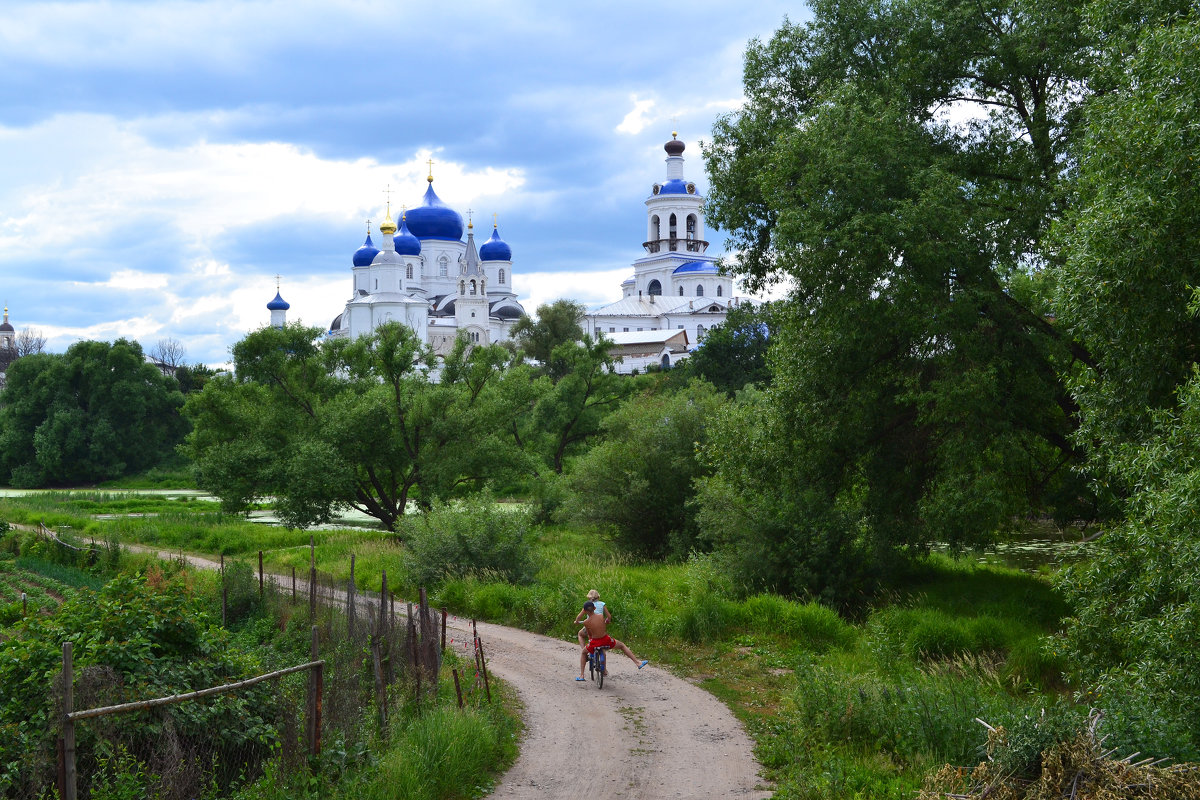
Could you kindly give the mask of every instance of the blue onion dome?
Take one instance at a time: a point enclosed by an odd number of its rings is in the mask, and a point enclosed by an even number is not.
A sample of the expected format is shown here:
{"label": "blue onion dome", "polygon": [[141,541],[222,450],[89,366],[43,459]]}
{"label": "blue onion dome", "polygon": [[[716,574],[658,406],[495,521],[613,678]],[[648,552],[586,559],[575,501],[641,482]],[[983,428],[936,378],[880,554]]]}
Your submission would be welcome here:
{"label": "blue onion dome", "polygon": [[432,239],[458,241],[462,238],[464,228],[462,216],[443,203],[434,192],[431,179],[421,205],[407,212],[407,222],[409,231],[419,239]]}
{"label": "blue onion dome", "polygon": [[699,273],[718,274],[718,269],[715,263],[706,261],[692,261],[683,264],[673,270],[673,274]]}
{"label": "blue onion dome", "polygon": [[658,189],[657,194],[696,194],[696,189],[695,184],[682,179],[671,179],[662,184]]}
{"label": "blue onion dome", "polygon": [[290,304],[283,300],[279,291],[278,290],[275,298],[267,304],[267,309],[272,311],[281,310],[287,311],[290,307]]}
{"label": "blue onion dome", "polygon": [[414,256],[419,256],[421,252],[421,245],[419,239],[411,233],[407,226],[407,212],[402,218],[400,230],[393,238],[395,250],[399,255]]}
{"label": "blue onion dome", "polygon": [[498,227],[494,226],[493,235],[479,248],[479,256],[482,261],[512,261],[512,252],[510,247],[505,241],[501,239],[498,233]]}
{"label": "blue onion dome", "polygon": [[355,253],[353,257],[353,266],[358,267],[369,266],[372,262],[374,258],[380,251],[375,247],[369,232],[364,243]]}

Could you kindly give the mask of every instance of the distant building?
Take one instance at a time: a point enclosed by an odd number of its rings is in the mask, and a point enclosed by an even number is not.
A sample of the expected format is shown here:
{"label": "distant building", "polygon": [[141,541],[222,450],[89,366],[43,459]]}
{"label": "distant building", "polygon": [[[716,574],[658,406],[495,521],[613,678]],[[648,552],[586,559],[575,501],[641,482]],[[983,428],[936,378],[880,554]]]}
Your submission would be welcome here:
{"label": "distant building", "polygon": [[585,317],[585,332],[593,336],[603,333],[618,344],[614,352],[626,356],[617,371],[624,373],[643,368],[652,362],[667,369],[688,355],[714,326],[723,323],[730,307],[744,301],[733,296],[733,279],[720,273],[716,265],[717,256],[707,254],[708,242],[705,238],[704,200],[693,183],[684,178],[684,143],[674,135],[665,145],[667,170],[666,182],[654,184],[645,202],[647,213],[646,255],[633,262],[634,274],[622,283],[622,299],[591,311]]}
{"label": "distant building", "polygon": [[431,173],[422,203],[402,214],[398,229],[388,210],[385,222],[378,227],[383,240],[376,249],[370,234],[352,258],[352,295],[329,328],[329,337],[356,337],[369,333],[386,320],[399,320],[412,329],[440,355],[448,352],[461,331],[474,343],[485,344],[506,340],[513,325],[524,313],[513,288],[513,259],[511,247],[500,237],[496,224],[489,239],[477,248],[471,220],[464,231],[463,217],[441,201],[433,190]]}
{"label": "distant building", "polygon": [[8,367],[18,356],[15,330],[9,320],[8,306],[4,307],[3,320],[0,324],[0,391],[4,388],[6,381],[6,372]]}

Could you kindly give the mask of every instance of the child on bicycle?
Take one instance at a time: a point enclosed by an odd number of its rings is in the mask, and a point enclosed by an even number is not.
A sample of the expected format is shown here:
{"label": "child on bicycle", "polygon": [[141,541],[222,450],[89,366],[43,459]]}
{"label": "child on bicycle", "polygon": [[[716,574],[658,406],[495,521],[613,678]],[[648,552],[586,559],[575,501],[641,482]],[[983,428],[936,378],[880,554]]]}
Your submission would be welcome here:
{"label": "child on bicycle", "polygon": [[[587,601],[592,602],[594,606],[594,613],[602,615],[606,624],[611,624],[612,620],[612,616],[604,602],[600,600],[600,596],[597,590],[593,589],[588,591],[587,596]],[[586,646],[586,642],[585,635],[587,631],[586,627],[581,627],[576,635],[582,648]],[[585,611],[581,611],[575,620],[576,625],[583,622],[589,614]]]}
{"label": "child on bicycle", "polygon": [[585,617],[583,623],[589,637],[588,643],[581,648],[580,667],[580,674],[576,681],[585,681],[584,672],[586,667],[588,655],[599,647],[607,647],[620,650],[636,664],[640,670],[647,664],[649,660],[639,660],[627,645],[620,641],[614,639],[607,634],[607,622],[603,616],[596,612],[595,604],[589,600],[583,607],[583,612],[580,616]]}

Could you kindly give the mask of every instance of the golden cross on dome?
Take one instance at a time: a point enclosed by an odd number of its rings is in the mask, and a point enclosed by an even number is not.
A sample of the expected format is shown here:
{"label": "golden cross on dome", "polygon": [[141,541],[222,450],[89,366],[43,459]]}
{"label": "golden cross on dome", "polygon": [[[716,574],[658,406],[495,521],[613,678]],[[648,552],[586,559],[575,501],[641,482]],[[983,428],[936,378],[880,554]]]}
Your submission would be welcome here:
{"label": "golden cross on dome", "polygon": [[497,227],[497,214],[493,212],[493,220],[494,228]]}
{"label": "golden cross on dome", "polygon": [[371,230],[370,226],[371,222],[369,218],[366,221],[368,235],[370,234],[370,230]]}
{"label": "golden cross on dome", "polygon": [[281,277],[278,273],[275,277],[276,278],[277,288],[277,293],[278,293],[280,289],[280,285]]}
{"label": "golden cross on dome", "polygon": [[432,172],[432,167],[434,163],[432,159],[430,158],[427,163],[428,163],[429,172],[428,173],[427,181],[431,183],[433,179]]}
{"label": "golden cross on dome", "polygon": [[473,210],[468,208],[468,227],[473,229],[473,223],[472,219],[473,215]]}

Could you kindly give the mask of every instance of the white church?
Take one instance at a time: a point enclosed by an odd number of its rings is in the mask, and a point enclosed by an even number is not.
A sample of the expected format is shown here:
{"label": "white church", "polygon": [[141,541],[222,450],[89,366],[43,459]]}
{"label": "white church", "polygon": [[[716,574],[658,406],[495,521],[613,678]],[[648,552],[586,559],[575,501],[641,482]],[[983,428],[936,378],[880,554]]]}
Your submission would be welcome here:
{"label": "white church", "polygon": [[617,344],[613,354],[623,357],[617,371],[627,373],[654,365],[667,369],[688,356],[703,340],[707,330],[724,322],[729,308],[745,300],[733,297],[733,279],[719,272],[715,256],[707,253],[703,196],[698,193],[696,185],[684,177],[684,144],[676,135],[665,144],[667,172],[666,181],[654,184],[645,203],[647,214],[646,240],[641,244],[647,254],[633,262],[634,274],[621,283],[622,299],[589,312],[585,318],[585,332],[593,336],[604,335]]}
{"label": "white church", "polygon": [[[477,248],[470,219],[464,229],[463,217],[437,198],[431,173],[422,204],[403,213],[398,227],[392,219],[389,205],[385,221],[379,226],[380,246],[375,246],[368,223],[367,240],[352,256],[351,295],[325,335],[330,338],[365,336],[387,320],[400,321],[419,334],[440,356],[448,352],[461,331],[474,343],[485,344],[509,340],[512,327],[525,312],[513,288],[513,255],[494,223],[490,238]],[[676,135],[666,145],[667,180],[654,184],[645,204],[647,210],[646,255],[633,262],[634,274],[621,284],[622,298],[585,314],[584,331],[594,337],[602,334],[616,344],[613,354],[621,359],[616,371],[626,374],[652,366],[670,368],[701,344],[708,330],[724,322],[728,309],[746,300],[734,297],[732,279],[720,273],[705,237],[704,198],[684,175],[684,144]],[[272,326],[283,326],[290,305],[278,293],[269,304]]]}
{"label": "white church", "polygon": [[[330,338],[355,337],[367,334],[384,322],[395,320],[407,325],[441,356],[450,350],[459,332],[464,332],[472,343],[486,344],[506,340],[513,325],[525,313],[514,292],[512,248],[500,237],[496,224],[489,239],[477,248],[470,220],[464,229],[463,217],[440,200],[434,190],[432,173],[421,204],[403,213],[398,228],[389,211],[380,227],[381,245],[376,247],[369,228],[364,244],[352,255],[351,294],[342,312],[333,320],[326,335]],[[272,325],[283,326],[290,305],[278,294],[268,305]]]}

